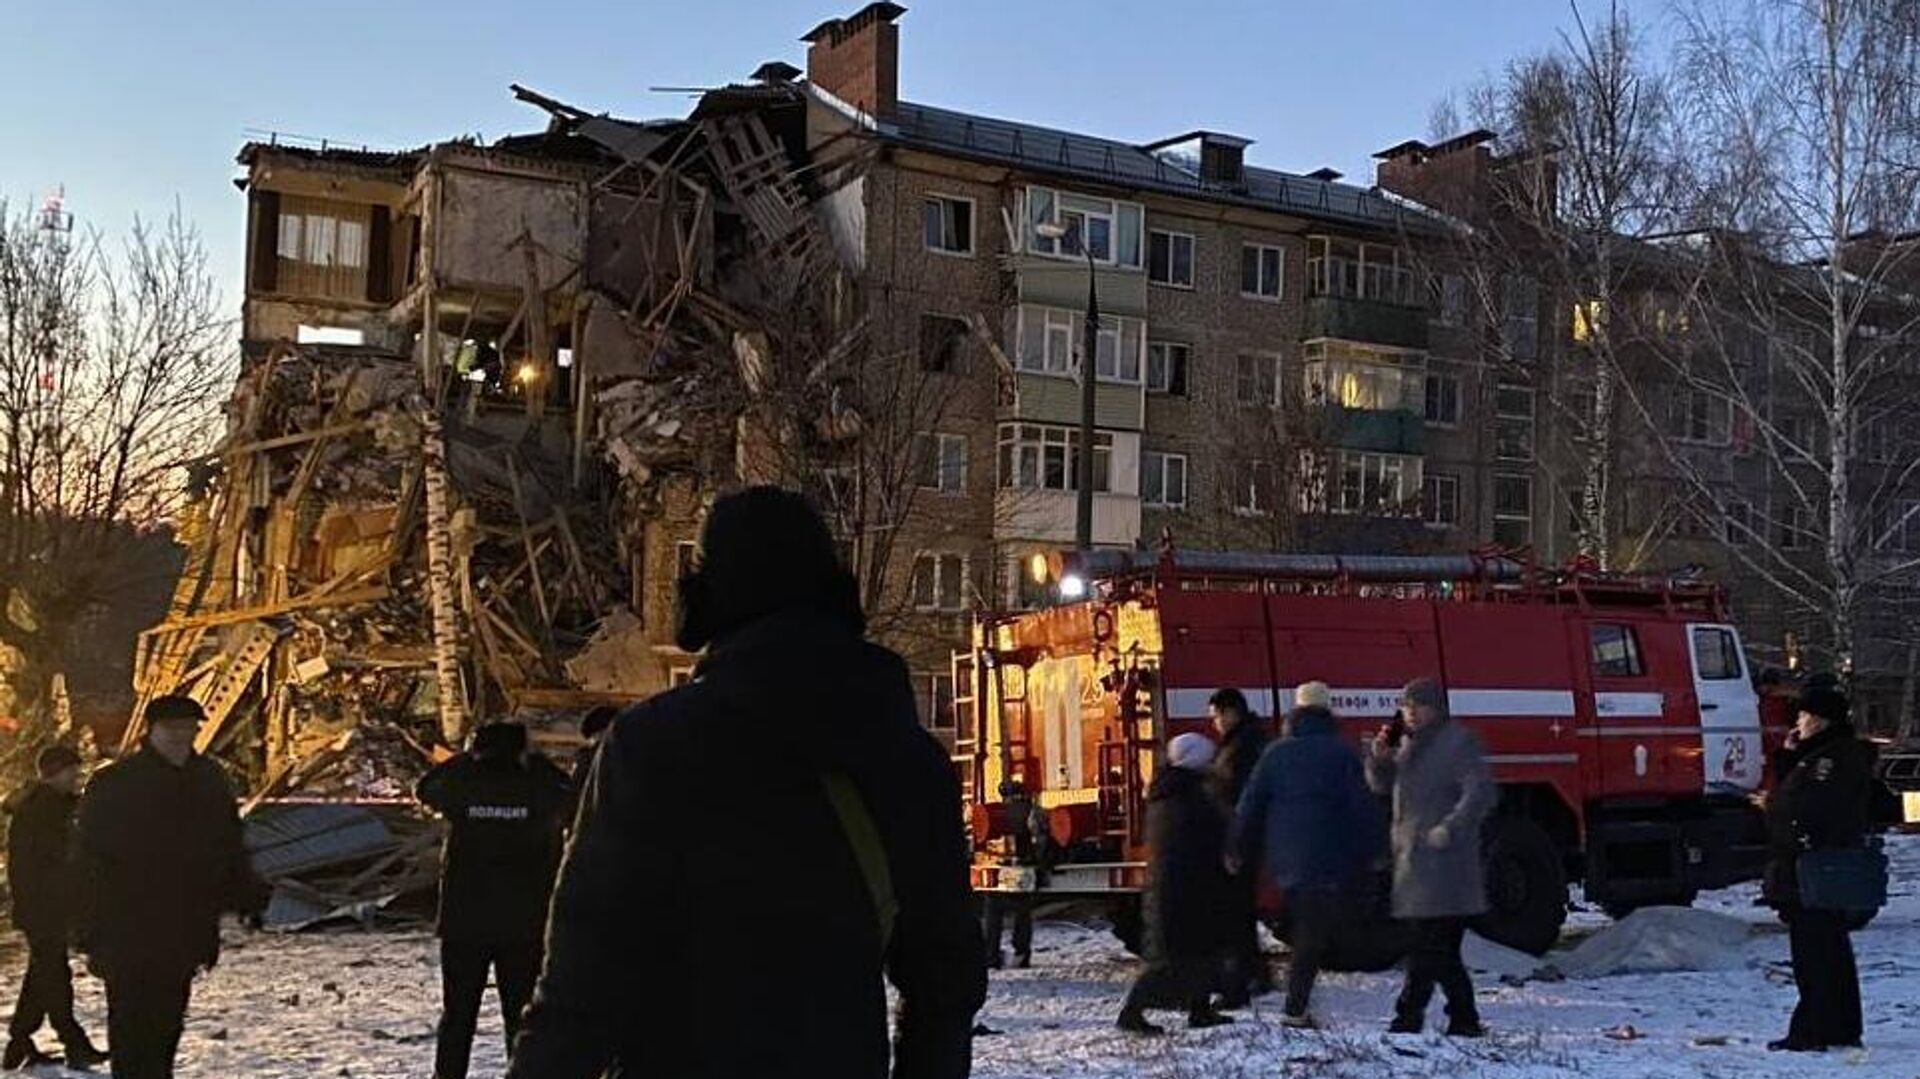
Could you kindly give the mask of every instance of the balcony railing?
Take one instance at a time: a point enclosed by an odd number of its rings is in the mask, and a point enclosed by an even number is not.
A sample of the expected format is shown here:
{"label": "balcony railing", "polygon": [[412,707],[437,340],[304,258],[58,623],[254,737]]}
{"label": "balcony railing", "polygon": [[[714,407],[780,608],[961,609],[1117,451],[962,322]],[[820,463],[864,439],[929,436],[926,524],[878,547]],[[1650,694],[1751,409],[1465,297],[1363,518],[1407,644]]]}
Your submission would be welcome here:
{"label": "balcony railing", "polygon": [[1333,338],[1403,348],[1425,350],[1429,344],[1428,313],[1425,308],[1343,296],[1320,295],[1306,297],[1304,314],[1306,339]]}

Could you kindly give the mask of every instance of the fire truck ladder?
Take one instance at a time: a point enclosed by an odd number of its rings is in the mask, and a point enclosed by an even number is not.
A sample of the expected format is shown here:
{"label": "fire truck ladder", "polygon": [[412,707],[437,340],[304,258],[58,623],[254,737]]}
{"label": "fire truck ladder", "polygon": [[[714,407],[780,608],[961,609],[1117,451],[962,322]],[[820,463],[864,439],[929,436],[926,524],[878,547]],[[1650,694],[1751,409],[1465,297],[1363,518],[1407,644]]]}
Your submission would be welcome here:
{"label": "fire truck ladder", "polygon": [[963,802],[971,805],[975,800],[980,777],[980,748],[983,735],[982,726],[983,717],[976,705],[982,700],[981,689],[977,680],[985,673],[976,666],[974,654],[971,650],[955,650],[950,656],[950,670],[953,698],[955,740],[951,757],[961,781]]}

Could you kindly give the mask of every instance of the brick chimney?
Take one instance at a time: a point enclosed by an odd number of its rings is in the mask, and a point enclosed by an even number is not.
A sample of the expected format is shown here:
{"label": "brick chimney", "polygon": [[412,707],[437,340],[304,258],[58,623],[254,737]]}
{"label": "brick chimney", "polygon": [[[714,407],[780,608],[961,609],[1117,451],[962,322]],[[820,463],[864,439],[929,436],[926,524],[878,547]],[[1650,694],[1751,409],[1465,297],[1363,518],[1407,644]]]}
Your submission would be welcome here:
{"label": "brick chimney", "polygon": [[885,0],[869,4],[847,17],[825,21],[801,38],[808,43],[807,74],[809,82],[870,115],[886,118],[895,112],[898,102],[898,71],[899,33],[895,22],[907,9]]}
{"label": "brick chimney", "polygon": [[1399,194],[1458,217],[1474,220],[1487,205],[1488,186],[1493,170],[1493,160],[1488,143],[1496,136],[1482,128],[1432,145],[1413,139],[1377,152],[1376,184],[1379,188]]}

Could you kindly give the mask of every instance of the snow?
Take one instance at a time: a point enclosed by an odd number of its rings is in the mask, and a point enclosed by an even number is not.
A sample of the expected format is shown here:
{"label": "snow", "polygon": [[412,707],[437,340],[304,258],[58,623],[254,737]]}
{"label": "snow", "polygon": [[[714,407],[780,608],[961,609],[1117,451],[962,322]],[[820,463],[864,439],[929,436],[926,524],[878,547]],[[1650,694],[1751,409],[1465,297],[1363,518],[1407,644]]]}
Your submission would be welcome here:
{"label": "snow", "polygon": [[[1703,896],[1699,906],[1742,921],[1750,930],[1723,969],[1551,981],[1523,980],[1528,960],[1482,941],[1471,944],[1479,996],[1492,1036],[1481,1043],[1383,1034],[1398,975],[1326,975],[1315,996],[1324,1032],[1296,1032],[1280,1028],[1277,997],[1262,998],[1231,1027],[1188,1033],[1175,1013],[1155,1014],[1173,1032],[1164,1039],[1134,1040],[1111,1026],[1122,995],[1139,966],[1102,929],[1047,921],[1038,926],[1034,969],[996,973],[982,1022],[1000,1033],[977,1039],[975,1075],[1016,1079],[1312,1077],[1328,1079],[1559,1079],[1794,1079],[1839,1075],[1899,1079],[1920,1075],[1920,901],[1920,835],[1893,840],[1894,899],[1871,926],[1856,935],[1867,1022],[1867,1056],[1768,1054],[1763,1044],[1782,1033],[1794,1000],[1784,933],[1748,885]],[[438,994],[436,943],[424,932],[345,932],[291,936],[233,934],[220,966],[197,985],[178,1072],[185,1079],[415,1079],[430,1072]],[[475,1048],[473,1079],[496,1079],[504,1060],[497,1006],[490,997]],[[82,1021],[104,1039],[104,1008],[98,981],[82,977],[79,984]],[[1573,921],[1569,946],[1607,923],[1584,912]],[[19,957],[0,962],[0,976],[15,984]],[[41,1076],[78,1074],[42,1068]]]}

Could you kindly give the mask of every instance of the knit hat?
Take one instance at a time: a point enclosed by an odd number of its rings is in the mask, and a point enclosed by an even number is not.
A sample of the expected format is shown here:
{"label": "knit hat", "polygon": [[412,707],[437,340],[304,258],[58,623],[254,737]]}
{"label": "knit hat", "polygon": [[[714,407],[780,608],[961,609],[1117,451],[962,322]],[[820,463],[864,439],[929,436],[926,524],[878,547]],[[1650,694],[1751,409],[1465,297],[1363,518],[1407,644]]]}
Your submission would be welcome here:
{"label": "knit hat", "polygon": [[1297,689],[1294,696],[1295,706],[1303,708],[1308,707],[1331,709],[1331,689],[1324,681],[1313,680],[1301,684]]}
{"label": "knit hat", "polygon": [[692,653],[768,615],[796,609],[810,609],[841,617],[857,632],[864,632],[857,582],[840,563],[831,533],[822,517],[801,494],[775,487],[758,485],[720,498],[709,512],[701,534],[698,568],[680,582],[676,645]]}
{"label": "knit hat", "polygon": [[1403,699],[1412,705],[1436,708],[1445,713],[1447,706],[1445,692],[1437,680],[1430,677],[1421,677],[1408,682],[1402,692]]}
{"label": "knit hat", "polygon": [[1167,760],[1172,767],[1190,770],[1204,770],[1213,760],[1216,749],[1214,741],[1201,734],[1190,732],[1176,736],[1168,743]]}

